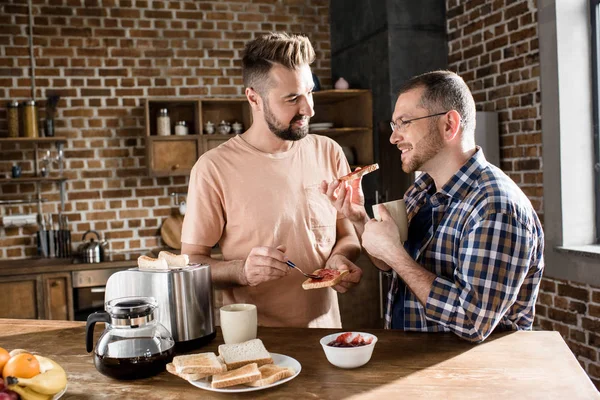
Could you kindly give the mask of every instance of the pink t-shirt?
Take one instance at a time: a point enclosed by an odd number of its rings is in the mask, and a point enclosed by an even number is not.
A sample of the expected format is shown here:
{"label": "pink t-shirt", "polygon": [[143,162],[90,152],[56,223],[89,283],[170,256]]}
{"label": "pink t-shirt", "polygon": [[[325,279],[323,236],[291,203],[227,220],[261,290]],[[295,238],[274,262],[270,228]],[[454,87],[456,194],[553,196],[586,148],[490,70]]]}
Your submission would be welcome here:
{"label": "pink t-shirt", "polygon": [[[286,256],[308,273],[324,266],[336,241],[336,219],[342,217],[319,190],[320,181],[330,181],[348,173],[350,169],[340,146],[330,138],[311,134],[294,143],[290,150],[275,154],[261,152],[244,141],[241,136],[236,136],[218,147],[203,154],[192,169],[187,198],[187,208],[182,230],[182,243],[212,247],[218,242],[225,260],[245,259],[253,247],[286,245]],[[301,285],[305,278],[298,272],[292,271],[286,277],[251,287],[238,287],[224,290],[224,304],[249,303],[257,305],[259,326],[317,327],[340,328],[341,322],[336,292],[331,289],[303,290]]]}

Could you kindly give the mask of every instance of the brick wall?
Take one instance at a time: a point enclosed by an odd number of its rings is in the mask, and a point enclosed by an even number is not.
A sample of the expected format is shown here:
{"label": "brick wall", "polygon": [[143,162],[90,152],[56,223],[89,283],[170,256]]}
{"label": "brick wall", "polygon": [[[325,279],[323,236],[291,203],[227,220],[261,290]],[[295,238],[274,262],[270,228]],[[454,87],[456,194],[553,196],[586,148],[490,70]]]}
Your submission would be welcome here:
{"label": "brick wall", "polygon": [[[55,133],[68,138],[65,151],[67,183],[65,211],[71,223],[74,241],[78,241],[85,230],[94,229],[105,235],[114,251],[139,251],[160,245],[159,228],[165,218],[176,211],[170,192],[186,192],[187,177],[153,179],[146,176],[144,142],[143,98],[156,96],[185,97],[242,95],[240,57],[244,42],[262,33],[277,30],[307,34],[315,47],[317,59],[312,68],[325,88],[331,86],[328,0],[180,1],[84,0],[33,0],[36,73],[36,98],[43,101],[51,90],[61,95]],[[6,102],[10,99],[23,100],[30,97],[28,33],[28,12],[26,0],[0,1],[0,105],[0,135],[6,134]],[[28,257],[36,254],[34,235],[35,227],[0,229],[0,259]],[[26,173],[33,171],[33,146],[0,144],[0,178],[10,172],[12,161],[18,161]],[[48,202],[43,205],[43,213],[57,213],[59,209],[57,184],[44,184],[40,190]],[[5,184],[0,187],[1,196],[25,196],[36,193],[34,184]],[[37,212],[34,206],[0,206],[0,213]]]}
{"label": "brick wall", "polygon": [[[450,69],[460,74],[469,85],[474,95],[478,110],[499,112],[500,126],[501,167],[526,193],[543,222],[542,149],[540,91],[540,72],[536,2],[528,0],[446,0]],[[561,334],[596,386],[600,389],[600,307],[600,288],[594,288],[587,285],[561,281],[544,277],[537,307],[536,327],[543,329],[556,330]]]}
{"label": "brick wall", "polygon": [[536,309],[537,314],[536,323],[542,329],[559,331],[596,386],[600,391],[600,288],[588,285],[551,279],[544,279],[542,285]]}

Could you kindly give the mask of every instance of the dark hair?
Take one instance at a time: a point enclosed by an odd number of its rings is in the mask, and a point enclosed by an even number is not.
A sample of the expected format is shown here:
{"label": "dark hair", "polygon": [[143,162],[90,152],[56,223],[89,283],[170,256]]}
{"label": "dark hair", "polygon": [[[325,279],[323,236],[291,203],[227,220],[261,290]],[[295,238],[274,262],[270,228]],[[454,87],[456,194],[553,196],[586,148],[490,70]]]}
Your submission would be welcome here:
{"label": "dark hair", "polygon": [[445,70],[439,70],[422,74],[414,77],[403,84],[399,91],[398,96],[411,90],[421,88],[425,88],[419,106],[426,108],[431,113],[455,110],[460,114],[463,125],[463,131],[469,133],[474,134],[475,126],[475,114],[476,112],[474,99],[467,85],[461,77],[453,72]]}
{"label": "dark hair", "polygon": [[243,82],[245,87],[251,87],[260,93],[267,89],[269,84],[268,79],[269,73],[274,63],[280,64],[289,69],[293,70],[305,64],[309,65],[315,60],[315,52],[308,38],[303,35],[292,35],[281,32],[274,32],[252,40],[246,44],[242,61],[242,70]]}

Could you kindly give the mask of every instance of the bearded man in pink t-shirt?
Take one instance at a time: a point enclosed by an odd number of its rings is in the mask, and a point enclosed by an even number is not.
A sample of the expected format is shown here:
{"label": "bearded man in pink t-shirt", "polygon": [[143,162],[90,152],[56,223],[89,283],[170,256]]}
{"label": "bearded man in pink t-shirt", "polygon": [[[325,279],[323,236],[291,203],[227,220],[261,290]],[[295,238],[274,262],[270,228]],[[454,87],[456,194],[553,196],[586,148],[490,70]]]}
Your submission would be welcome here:
{"label": "bearded man in pink t-shirt", "polygon": [[[309,120],[314,114],[312,93],[314,85],[310,66],[316,54],[305,36],[272,33],[247,42],[242,62],[245,93],[252,110],[252,126],[244,133],[203,154],[192,169],[187,198],[187,209],[182,232],[182,253],[190,255],[190,261],[210,264],[214,286],[223,290],[224,304],[249,303],[257,305],[259,326],[276,326],[341,328],[341,321],[336,291],[344,293],[360,281],[363,271],[352,262],[360,255],[360,245],[352,224],[331,205],[327,197],[319,192],[320,182],[337,178],[351,171],[340,146],[330,138],[307,133]],[[286,264],[290,259],[307,273],[324,268],[350,271],[334,289],[303,290],[301,285],[305,278]],[[218,262],[210,258],[211,248],[218,243],[225,261]]]}

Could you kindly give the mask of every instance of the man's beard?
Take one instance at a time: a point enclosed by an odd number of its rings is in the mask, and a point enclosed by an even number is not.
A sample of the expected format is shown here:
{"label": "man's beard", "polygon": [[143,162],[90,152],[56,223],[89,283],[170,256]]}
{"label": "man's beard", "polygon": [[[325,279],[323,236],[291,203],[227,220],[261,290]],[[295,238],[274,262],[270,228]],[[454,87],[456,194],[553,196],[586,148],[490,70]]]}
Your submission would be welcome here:
{"label": "man's beard", "polygon": [[433,121],[429,125],[427,135],[418,141],[411,151],[411,157],[407,163],[402,163],[402,168],[405,173],[411,173],[417,171],[423,171],[422,168],[424,164],[436,156],[444,146],[444,143],[438,132],[436,123]]}
{"label": "man's beard", "polygon": [[297,115],[292,119],[287,127],[281,128],[284,124],[279,121],[272,112],[266,100],[264,103],[264,112],[265,120],[271,132],[281,139],[291,141],[296,141],[305,137],[309,131],[308,124],[298,127],[293,126],[294,122],[304,119],[309,120],[307,116]]}

